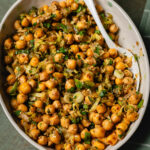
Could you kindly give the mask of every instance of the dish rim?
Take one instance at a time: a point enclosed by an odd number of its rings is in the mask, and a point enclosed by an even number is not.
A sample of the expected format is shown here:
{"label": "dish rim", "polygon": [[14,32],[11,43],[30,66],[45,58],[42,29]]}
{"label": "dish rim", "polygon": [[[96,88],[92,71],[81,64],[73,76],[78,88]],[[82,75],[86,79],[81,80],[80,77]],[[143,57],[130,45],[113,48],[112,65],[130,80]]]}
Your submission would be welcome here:
{"label": "dish rim", "polygon": [[[8,119],[11,123],[13,126],[22,137],[32,145],[38,149],[41,150],[54,150],[50,148],[46,148],[38,144],[27,135],[18,125],[14,120],[12,116],[8,111],[1,95],[0,93],[0,102],[4,112]],[[107,0],[109,1],[119,10],[128,21],[136,34],[137,35],[139,40],[140,40],[141,45],[145,55],[144,56],[145,62],[146,60],[147,73],[148,77],[149,77],[150,77],[149,68],[149,62],[148,55],[146,50],[145,45],[141,36],[137,28],[131,19],[128,15],[123,9],[120,5],[113,0]],[[128,141],[135,132],[139,126],[144,116],[149,100],[149,95],[147,91],[146,99],[143,101],[145,101],[145,105],[141,112],[140,111],[140,116],[136,122],[134,126],[134,128],[132,128],[132,132],[131,130],[122,141],[111,148],[113,150],[119,149],[122,146]],[[9,15],[23,0],[17,0],[17,1],[12,4],[12,5],[5,14],[1,21],[0,26],[0,33],[3,29],[3,26]],[[147,85],[147,89],[149,90],[150,85],[148,84]],[[150,83],[150,79],[148,78],[148,82],[149,84]],[[108,150],[108,148],[106,149]]]}

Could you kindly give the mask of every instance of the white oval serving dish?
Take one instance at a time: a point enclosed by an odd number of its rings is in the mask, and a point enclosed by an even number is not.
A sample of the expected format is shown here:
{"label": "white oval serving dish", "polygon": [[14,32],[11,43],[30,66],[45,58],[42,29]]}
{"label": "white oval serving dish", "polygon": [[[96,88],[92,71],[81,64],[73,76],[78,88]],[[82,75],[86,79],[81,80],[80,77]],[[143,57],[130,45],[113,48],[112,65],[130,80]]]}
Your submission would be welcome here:
{"label": "white oval serving dish", "polygon": [[[143,105],[139,112],[139,117],[137,121],[131,125],[127,134],[125,138],[119,142],[114,146],[110,146],[105,149],[108,150],[116,150],[120,148],[123,144],[125,144],[134,133],[138,127],[144,115],[146,108],[148,104],[149,90],[149,63],[147,53],[142,39],[136,27],[132,21],[126,13],[117,3],[112,0],[97,0],[97,2],[101,4],[105,11],[110,13],[113,15],[115,23],[119,26],[120,30],[119,35],[119,42],[122,47],[133,50],[133,52],[140,56],[139,63],[141,71],[141,81],[140,92],[143,93],[144,104]],[[0,47],[0,95],[0,101],[4,111],[9,120],[16,130],[31,144],[35,147],[40,150],[52,150],[49,148],[41,146],[34,141],[29,137],[24,132],[17,124],[16,118],[12,116],[11,109],[9,103],[9,99],[6,95],[5,91],[7,90],[3,88],[3,86],[5,82],[4,77],[3,54],[2,41],[9,35],[10,35],[14,32],[13,25],[14,22],[18,15],[23,12],[28,11],[32,6],[39,7],[45,4],[49,5],[52,0],[18,0],[13,4],[4,17],[0,25],[0,42],[1,40]]]}

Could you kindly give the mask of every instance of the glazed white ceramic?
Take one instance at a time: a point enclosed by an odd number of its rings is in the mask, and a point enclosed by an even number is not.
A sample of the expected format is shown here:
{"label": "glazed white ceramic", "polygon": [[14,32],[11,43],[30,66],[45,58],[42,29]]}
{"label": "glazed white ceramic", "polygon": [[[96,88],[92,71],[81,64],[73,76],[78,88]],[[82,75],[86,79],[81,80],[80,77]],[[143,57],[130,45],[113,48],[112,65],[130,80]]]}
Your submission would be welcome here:
{"label": "glazed white ceramic", "polygon": [[[110,146],[105,149],[108,150],[116,150],[126,143],[129,138],[131,137],[138,127],[143,117],[148,103],[149,89],[149,65],[148,58],[144,44],[142,39],[137,29],[134,24],[129,17],[119,5],[112,0],[97,0],[107,12],[111,13],[114,17],[114,19],[115,23],[119,26],[120,30],[119,34],[119,42],[121,46],[125,48],[130,49],[139,56],[143,53],[143,56],[140,57],[139,62],[140,67],[141,71],[141,83],[140,90],[143,94],[144,104],[143,103],[143,108],[140,109],[139,114],[139,118],[136,122],[132,124],[125,138],[119,142],[114,146]],[[18,15],[23,12],[27,11],[33,6],[39,7],[45,4],[50,4],[51,0],[18,0],[9,10],[4,17],[1,23],[0,28],[0,82],[0,101],[4,111],[11,123],[18,132],[30,143],[35,147],[40,150],[52,150],[49,148],[43,147],[38,144],[25,134],[23,130],[17,125],[17,121],[15,117],[13,115],[12,117],[11,109],[9,103],[9,99],[6,95],[5,91],[6,91],[3,86],[5,82],[3,60],[2,52],[3,53],[2,42],[7,36],[12,34],[14,32],[13,25],[14,22]]]}

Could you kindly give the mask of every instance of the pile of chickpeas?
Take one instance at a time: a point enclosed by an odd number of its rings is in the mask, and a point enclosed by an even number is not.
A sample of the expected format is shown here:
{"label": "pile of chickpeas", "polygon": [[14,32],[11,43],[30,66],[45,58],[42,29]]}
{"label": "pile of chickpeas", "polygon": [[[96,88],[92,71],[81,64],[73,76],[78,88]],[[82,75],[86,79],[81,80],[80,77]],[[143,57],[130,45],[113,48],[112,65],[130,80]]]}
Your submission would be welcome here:
{"label": "pile of chickpeas", "polygon": [[[132,59],[124,55],[118,53],[117,49],[109,49],[104,40],[95,22],[83,0],[67,0],[58,2],[54,1],[49,6],[45,5],[38,9],[33,7],[28,13],[22,13],[14,23],[16,33],[4,41],[4,59],[8,75],[6,79],[7,85],[7,92],[10,96],[10,103],[13,110],[13,114],[17,116],[26,134],[41,145],[50,147],[59,150],[102,150],[110,145],[114,145],[125,137],[127,131],[131,123],[138,119],[138,111],[142,104],[142,94],[136,91],[136,80],[130,70],[132,63]],[[118,27],[113,21],[111,14],[106,14],[101,6],[96,3],[96,7],[103,24],[111,39],[118,45]]]}

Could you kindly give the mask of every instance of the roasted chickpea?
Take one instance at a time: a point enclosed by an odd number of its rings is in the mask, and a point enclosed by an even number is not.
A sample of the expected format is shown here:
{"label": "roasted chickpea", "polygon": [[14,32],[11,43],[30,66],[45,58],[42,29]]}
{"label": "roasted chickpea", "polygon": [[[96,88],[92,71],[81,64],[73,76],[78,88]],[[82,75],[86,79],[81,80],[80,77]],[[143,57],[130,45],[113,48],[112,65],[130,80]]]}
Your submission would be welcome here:
{"label": "roasted chickpea", "polygon": [[34,104],[36,106],[34,107],[41,108],[43,107],[43,102],[40,100],[36,100]]}
{"label": "roasted chickpea", "polygon": [[92,142],[92,146],[95,147],[96,147],[96,149],[100,150],[104,150],[105,149],[105,145],[102,143],[96,140],[93,140]]}
{"label": "roasted chickpea", "polygon": [[84,59],[85,57],[84,53],[82,52],[80,52],[76,54],[76,59]]}
{"label": "roasted chickpea", "polygon": [[71,144],[65,144],[64,149],[65,150],[73,150]]}
{"label": "roasted chickpea", "polygon": [[66,0],[66,4],[68,7],[71,6],[74,1],[75,0]]}
{"label": "roasted chickpea", "polygon": [[14,24],[14,28],[17,30],[21,29],[21,27],[22,29],[21,24],[19,20],[16,20]]}
{"label": "roasted chickpea", "polygon": [[78,128],[76,124],[71,124],[70,126],[69,124],[68,132],[72,134],[76,134],[78,130]]}
{"label": "roasted chickpea", "polygon": [[47,11],[49,7],[48,5],[44,5],[43,8],[44,12],[48,12]]}
{"label": "roasted chickpea", "polygon": [[80,47],[80,48],[83,52],[88,51],[86,50],[90,47],[89,46],[88,44],[82,44],[78,46]]}
{"label": "roasted chickpea", "polygon": [[81,142],[81,136],[78,134],[77,133],[74,137],[75,142]]}
{"label": "roasted chickpea", "polygon": [[117,58],[118,53],[116,49],[109,49],[109,51],[108,51],[111,57],[115,58],[116,56]]}
{"label": "roasted chickpea", "polygon": [[126,66],[123,62],[118,62],[115,67],[115,68],[119,70],[123,70],[127,67]]}
{"label": "roasted chickpea", "polygon": [[65,39],[67,44],[70,45],[74,42],[74,38],[73,34],[66,34],[64,35],[64,39]]}
{"label": "roasted chickpea", "polygon": [[39,28],[35,31],[34,36],[36,38],[40,38],[44,36],[44,33],[42,28]]}
{"label": "roasted chickpea", "polygon": [[49,104],[49,106],[48,104],[45,108],[45,113],[48,114],[53,114],[55,111],[55,107],[54,106]]}
{"label": "roasted chickpea", "polygon": [[17,110],[19,110],[23,112],[27,112],[28,109],[26,105],[22,104],[20,104],[19,106],[18,104]]}
{"label": "roasted chickpea", "polygon": [[101,123],[100,114],[98,113],[94,113],[93,116],[93,123],[96,125],[100,125]]}
{"label": "roasted chickpea", "polygon": [[119,56],[115,58],[115,63],[118,63],[123,61],[121,57],[119,57]]}
{"label": "roasted chickpea", "polygon": [[78,31],[79,30],[83,30],[87,28],[87,23],[84,21],[78,21],[76,26],[77,26]]}
{"label": "roasted chickpea", "polygon": [[76,68],[76,64],[77,64],[76,60],[72,59],[68,59],[66,65],[68,69],[70,69],[74,70]]}
{"label": "roasted chickpea", "polygon": [[82,121],[82,125],[85,127],[89,127],[91,124],[91,122],[86,119],[83,119]]}
{"label": "roasted chickpea", "polygon": [[28,55],[26,54],[18,54],[17,57],[20,64],[27,64],[29,60]]}
{"label": "roasted chickpea", "polygon": [[64,59],[64,54],[62,53],[57,53],[54,57],[54,61],[58,63],[63,63]]}
{"label": "roasted chickpea", "polygon": [[45,83],[41,82],[40,84],[39,82],[38,88],[40,91],[44,91],[46,88]]}
{"label": "roasted chickpea", "polygon": [[96,59],[93,57],[87,57],[84,61],[85,64],[92,65],[96,65]]}
{"label": "roasted chickpea", "polygon": [[32,25],[36,25],[38,23],[38,19],[39,18],[35,17],[33,18],[32,19]]}
{"label": "roasted chickpea", "polygon": [[137,105],[138,104],[140,100],[137,95],[138,94],[135,94],[130,96],[128,101],[130,104]]}
{"label": "roasted chickpea", "polygon": [[62,17],[62,15],[60,11],[58,10],[57,10],[53,13],[57,16],[54,18],[53,18],[55,21],[59,21]]}
{"label": "roasted chickpea", "polygon": [[31,130],[30,129],[30,133],[29,133],[31,137],[35,140],[37,139],[40,133],[40,131],[38,129],[34,128]]}
{"label": "roasted chickpea", "polygon": [[113,126],[113,123],[109,120],[107,119],[103,121],[102,124],[103,128],[107,131],[112,130]]}
{"label": "roasted chickpea", "polygon": [[87,71],[83,73],[81,77],[81,81],[93,81],[93,73],[89,71]]}
{"label": "roasted chickpea", "polygon": [[60,109],[61,108],[61,104],[59,100],[55,100],[53,103],[53,104],[55,108],[56,109]]}
{"label": "roasted chickpea", "polygon": [[61,126],[65,128],[69,128],[70,123],[70,119],[65,117],[62,117],[60,121],[61,122]]}
{"label": "roasted chickpea", "polygon": [[64,106],[63,104],[63,109],[65,113],[68,113],[70,111],[71,107],[71,105],[69,104],[65,104]]}
{"label": "roasted chickpea", "polygon": [[48,138],[45,136],[40,136],[38,139],[38,143],[41,145],[46,145],[48,141]]}
{"label": "roasted chickpea", "polygon": [[106,72],[111,73],[109,74],[113,73],[114,69],[115,68],[111,65],[107,65],[106,68]]}
{"label": "roasted chickpea", "polygon": [[66,81],[65,88],[66,90],[70,90],[71,88],[75,88],[75,83],[73,79],[70,79]]}
{"label": "roasted chickpea", "polygon": [[12,99],[11,102],[11,104],[12,108],[17,109],[18,105],[17,100],[16,99]]}
{"label": "roasted chickpea", "polygon": [[123,80],[119,78],[116,78],[115,81],[116,85],[119,85],[123,84]]}
{"label": "roasted chickpea", "polygon": [[20,92],[17,96],[17,102],[18,104],[22,104],[26,102],[25,101],[28,99],[27,95],[25,95],[21,93]]}
{"label": "roasted chickpea", "polygon": [[60,95],[59,91],[55,88],[53,89],[49,92],[49,95],[50,99],[54,100],[58,100],[60,96]]}
{"label": "roasted chickpea", "polygon": [[116,24],[112,24],[109,29],[111,31],[109,32],[116,33],[117,32],[119,28],[118,28]]}
{"label": "roasted chickpea", "polygon": [[29,42],[34,39],[33,34],[30,33],[26,35],[25,38],[26,41]]}
{"label": "roasted chickpea", "polygon": [[71,10],[74,11],[78,9],[78,4],[74,2],[74,3],[71,4]]}
{"label": "roasted chickpea", "polygon": [[121,115],[120,117],[117,113],[113,113],[111,116],[111,119],[113,123],[118,123],[121,119]]}
{"label": "roasted chickpea", "polygon": [[127,77],[133,77],[133,73],[132,72],[128,70],[124,70],[124,75]]}
{"label": "roasted chickpea", "polygon": [[46,72],[49,74],[54,73],[55,69],[55,65],[53,64],[48,64],[46,67]]}
{"label": "roasted chickpea", "polygon": [[15,34],[13,37],[14,42],[15,41],[18,41],[20,38],[18,34]]}
{"label": "roasted chickpea", "polygon": [[58,125],[60,123],[60,119],[59,119],[58,115],[54,114],[51,118],[50,116],[50,125],[55,126],[53,125]]}
{"label": "roasted chickpea", "polygon": [[136,121],[138,118],[138,113],[136,111],[132,112],[133,111],[128,111],[126,116],[129,121],[132,122]]}
{"label": "roasted chickpea", "polygon": [[44,53],[45,52],[46,53],[48,49],[48,45],[46,44],[42,44],[41,46],[40,44],[39,50]]}
{"label": "roasted chickpea", "polygon": [[117,124],[116,128],[122,130],[122,131],[126,131],[128,127],[128,125],[126,123],[122,122],[118,124]]}
{"label": "roasted chickpea", "polygon": [[98,113],[102,114],[106,112],[106,108],[105,104],[102,104],[98,105],[96,109]]}
{"label": "roasted chickpea", "polygon": [[65,8],[66,6],[66,1],[60,1],[59,4],[61,8]]}
{"label": "roasted chickpea", "polygon": [[56,146],[55,144],[55,149],[58,150],[63,150],[64,145],[62,144],[57,144]]}
{"label": "roasted chickpea", "polygon": [[91,105],[93,103],[91,102],[92,100],[90,96],[86,96],[85,98],[85,102],[87,105]]}
{"label": "roasted chickpea", "polygon": [[84,37],[84,35],[76,34],[74,34],[74,38],[77,43],[78,41],[78,43],[82,41]]}
{"label": "roasted chickpea", "polygon": [[85,137],[85,134],[88,133],[90,133],[87,128],[84,128],[81,132],[80,134],[82,139],[86,138]]}
{"label": "roasted chickpea", "polygon": [[48,114],[44,114],[42,117],[43,122],[47,124],[51,123],[50,122],[50,116]]}
{"label": "roasted chickpea", "polygon": [[95,127],[95,128],[90,130],[91,136],[95,138],[103,138],[105,135],[105,129],[100,126],[99,126]]}
{"label": "roasted chickpea", "polygon": [[4,60],[6,64],[10,64],[13,60],[13,58],[9,56],[5,56],[4,59]]}
{"label": "roasted chickpea", "polygon": [[13,42],[11,38],[9,38],[4,41],[4,45],[5,49],[11,49],[13,45]]}
{"label": "roasted chickpea", "polygon": [[83,144],[78,144],[76,147],[77,150],[85,150],[85,148]]}
{"label": "roasted chickpea", "polygon": [[73,52],[75,54],[79,52],[79,46],[77,45],[71,45],[70,48],[71,48],[71,52]]}
{"label": "roasted chickpea", "polygon": [[118,137],[114,131],[113,133],[112,133],[106,138],[106,142],[111,145],[115,145],[117,143],[118,139]]}
{"label": "roasted chickpea", "polygon": [[26,46],[26,41],[22,40],[18,40],[16,43],[16,49],[24,49]]}
{"label": "roasted chickpea", "polygon": [[134,82],[133,78],[129,77],[126,77],[123,79],[123,83],[128,85],[132,85]]}
{"label": "roasted chickpea", "polygon": [[39,62],[39,59],[36,57],[32,57],[32,59],[30,61],[30,65],[33,67],[37,67]]}
{"label": "roasted chickpea", "polygon": [[19,85],[19,92],[23,93],[24,94],[29,94],[31,92],[31,88],[29,84],[26,82],[25,82]]}
{"label": "roasted chickpea", "polygon": [[29,26],[29,22],[27,18],[23,18],[22,22],[21,23],[22,26],[24,27],[28,27]]}
{"label": "roasted chickpea", "polygon": [[47,81],[46,80],[45,84],[47,88],[51,89],[55,88],[56,84],[57,86],[57,81],[53,79],[51,79]]}
{"label": "roasted chickpea", "polygon": [[39,122],[37,126],[38,126],[38,129],[42,131],[46,131],[48,127],[48,123],[47,125],[46,123],[42,121],[40,122]]}
{"label": "roasted chickpea", "polygon": [[109,58],[110,57],[110,53],[109,52],[105,52],[103,55],[103,59]]}
{"label": "roasted chickpea", "polygon": [[37,84],[36,85],[36,81],[32,79],[31,78],[28,82],[31,87],[34,88],[35,88]]}
{"label": "roasted chickpea", "polygon": [[40,81],[45,81],[49,79],[49,74],[45,71],[44,71],[40,73],[39,74]]}
{"label": "roasted chickpea", "polygon": [[19,79],[20,84],[27,82],[27,77],[24,75],[22,75]]}
{"label": "roasted chickpea", "polygon": [[93,50],[89,48],[86,53],[88,57],[92,57],[94,54]]}
{"label": "roasted chickpea", "polygon": [[16,80],[16,76],[14,74],[10,74],[7,78],[8,79],[6,79],[8,84],[10,85],[14,84]]}

